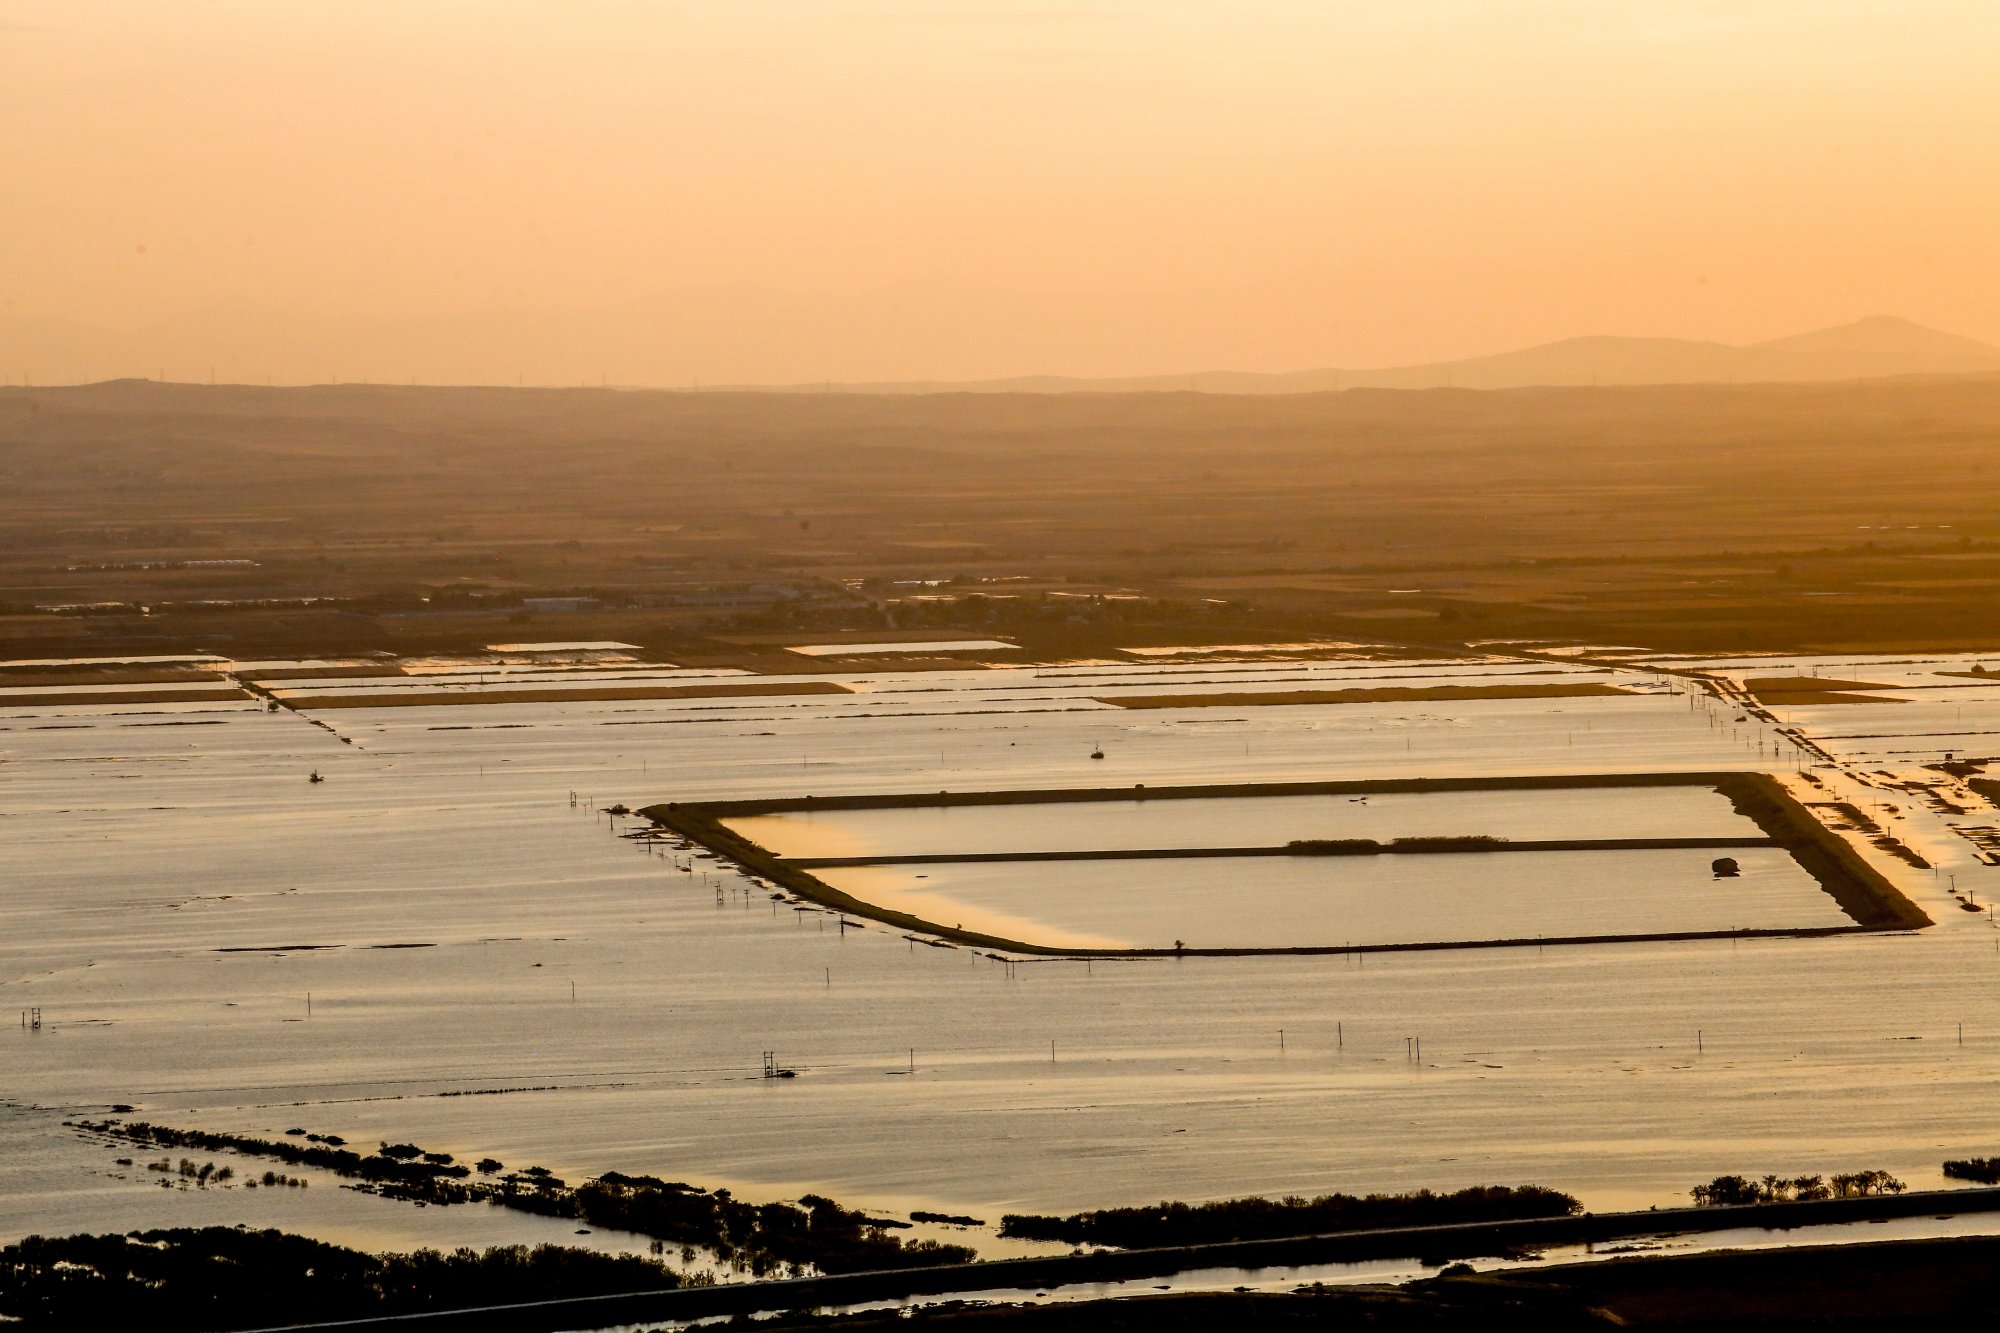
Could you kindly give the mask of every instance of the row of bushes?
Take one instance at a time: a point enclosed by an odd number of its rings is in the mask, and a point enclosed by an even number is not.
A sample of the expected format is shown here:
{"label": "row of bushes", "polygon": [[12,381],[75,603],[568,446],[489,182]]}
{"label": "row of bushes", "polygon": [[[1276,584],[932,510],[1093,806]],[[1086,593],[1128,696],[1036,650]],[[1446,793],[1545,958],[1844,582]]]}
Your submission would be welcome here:
{"label": "row of bushes", "polygon": [[2000,1184],[2000,1158],[1983,1158],[1948,1160],[1943,1163],[1943,1174],[1948,1178],[1964,1180],[1985,1184]]}
{"label": "row of bushes", "polygon": [[1739,1175],[1718,1176],[1707,1184],[1694,1186],[1689,1193],[1696,1206],[1725,1206],[1780,1202],[1854,1198],[1904,1193],[1906,1186],[1902,1181],[1880,1169],[1848,1174],[1836,1174],[1829,1179],[1817,1174],[1784,1179],[1771,1174],[1755,1180]]}
{"label": "row of bushes", "polygon": [[0,1320],[29,1333],[92,1329],[144,1329],[151,1333],[189,1333],[405,1314],[527,1301],[677,1288],[685,1279],[652,1260],[553,1246],[374,1255],[275,1230],[211,1227],[49,1238],[34,1236],[0,1250]]}
{"label": "row of bushes", "polygon": [[385,1197],[440,1206],[481,1203],[635,1232],[675,1245],[703,1247],[759,1276],[782,1269],[831,1273],[969,1262],[977,1257],[971,1248],[928,1241],[905,1241],[887,1233],[886,1224],[818,1195],[805,1196],[797,1206],[779,1203],[755,1205],[735,1199],[726,1189],[710,1191],[685,1183],[611,1172],[573,1188],[541,1166],[499,1175],[502,1164],[488,1157],[477,1164],[487,1179],[471,1179],[472,1171],[443,1153],[427,1153],[412,1144],[383,1144],[373,1156],[325,1144],[284,1142],[135,1122],[79,1122],[79,1127],[129,1141],[166,1147],[232,1151],[316,1167],[359,1182],[355,1187]]}
{"label": "row of bushes", "polygon": [[1310,1198],[1253,1198],[1194,1204],[1167,1201],[1152,1207],[1098,1210],[1061,1217],[1046,1215],[1005,1215],[1000,1226],[1001,1236],[1132,1249],[1273,1238],[1365,1229],[1573,1216],[1581,1211],[1580,1201],[1565,1193],[1537,1186],[1487,1186],[1441,1194],[1426,1190],[1408,1194],[1360,1196],[1333,1194]]}

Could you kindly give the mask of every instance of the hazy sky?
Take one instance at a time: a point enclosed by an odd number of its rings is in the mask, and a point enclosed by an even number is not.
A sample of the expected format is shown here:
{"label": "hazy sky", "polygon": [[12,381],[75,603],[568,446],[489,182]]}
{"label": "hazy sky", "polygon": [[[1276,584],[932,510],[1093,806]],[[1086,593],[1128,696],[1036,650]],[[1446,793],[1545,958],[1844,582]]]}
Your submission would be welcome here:
{"label": "hazy sky", "polygon": [[[709,368],[712,375],[951,374],[1373,365],[1476,353],[1579,333],[1622,332],[1748,340],[1889,312],[2000,343],[2000,3],[1987,0],[217,0],[0,0],[0,320],[54,317],[126,331],[175,320],[210,334],[251,310],[318,319],[322,346],[385,321],[489,310],[602,309],[606,339],[663,303],[710,320],[720,285],[752,284],[773,320],[809,306],[814,334]],[[990,314],[985,337],[937,332],[952,309]],[[676,346],[662,375],[701,374],[700,351]],[[831,309],[856,320],[854,348],[825,332]]]}

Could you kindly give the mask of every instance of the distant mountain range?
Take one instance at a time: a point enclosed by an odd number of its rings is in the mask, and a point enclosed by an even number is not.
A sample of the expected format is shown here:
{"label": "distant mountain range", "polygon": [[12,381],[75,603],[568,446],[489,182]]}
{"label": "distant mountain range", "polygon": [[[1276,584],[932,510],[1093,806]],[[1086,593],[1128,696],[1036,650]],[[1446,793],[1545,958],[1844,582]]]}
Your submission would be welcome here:
{"label": "distant mountain range", "polygon": [[1377,369],[1322,369],[1288,373],[1212,372],[1136,377],[1098,378],[1034,376],[978,381],[924,381],[787,386],[797,390],[895,393],[966,392],[1076,393],[1189,391],[1228,394],[1287,394],[1363,388],[1414,389],[1507,389],[1542,386],[1637,385],[1744,382],[1813,382],[1912,375],[1976,375],[2000,373],[2000,348],[1894,317],[1876,316],[1831,328],[1743,346],[1683,339],[1601,336],[1579,337],[1484,357]]}
{"label": "distant mountain range", "polygon": [[[841,298],[729,285],[658,293],[602,309],[468,311],[397,320],[339,319],[244,305],[224,306],[156,323],[114,329],[0,312],[0,382],[71,383],[147,376],[171,381],[582,385],[876,393],[991,392],[1048,393],[1178,391],[1269,395],[1365,388],[1407,389],[1823,381],[1890,376],[2000,374],[2000,348],[1886,316],[1748,346],[1666,338],[1582,337],[1471,359],[1373,369],[1318,369],[1290,373],[1210,372],[1132,376],[1035,376],[891,381],[898,365],[1016,365],[1024,347],[1051,365],[1197,365],[1213,353],[1204,320],[1170,302],[1057,300],[997,291],[920,286]],[[1265,363],[1314,336],[1311,310],[1290,309],[1290,334],[1275,323],[1258,336],[1262,350],[1242,354]]]}

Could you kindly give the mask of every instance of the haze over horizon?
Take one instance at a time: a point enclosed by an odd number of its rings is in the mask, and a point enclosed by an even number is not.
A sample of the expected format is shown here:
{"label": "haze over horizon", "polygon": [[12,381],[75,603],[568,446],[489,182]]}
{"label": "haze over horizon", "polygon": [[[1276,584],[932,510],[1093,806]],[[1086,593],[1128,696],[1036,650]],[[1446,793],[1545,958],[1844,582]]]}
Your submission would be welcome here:
{"label": "haze over horizon", "polygon": [[139,376],[293,382],[356,378],[659,384],[1133,376],[1424,365],[1594,334],[1749,344],[1882,314],[2000,344],[2000,183],[1983,171],[2000,12],[1975,0],[1545,3],[1442,0],[1394,7],[1029,0],[744,0],[734,3],[300,3],[0,0],[0,104],[33,131],[0,138],[11,244],[0,249],[0,381]]}

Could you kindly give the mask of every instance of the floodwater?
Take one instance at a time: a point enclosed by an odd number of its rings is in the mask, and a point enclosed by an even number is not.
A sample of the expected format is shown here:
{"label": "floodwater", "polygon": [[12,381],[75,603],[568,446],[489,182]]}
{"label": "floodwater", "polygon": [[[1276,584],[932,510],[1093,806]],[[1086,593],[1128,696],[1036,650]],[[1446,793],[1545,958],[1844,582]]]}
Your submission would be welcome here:
{"label": "floodwater", "polygon": [[1401,837],[1495,836],[1519,841],[1618,838],[1758,837],[1761,831],[1714,789],[1690,785],[1653,788],[1602,788],[1186,798],[968,806],[946,806],[789,812],[729,820],[727,826],[775,853],[796,858],[1275,846],[1303,839],[1393,839]]}
{"label": "floodwater", "polygon": [[1635,850],[982,863],[821,868],[813,874],[859,899],[938,922],[1061,947],[1267,949],[1834,926],[1853,922],[1785,850],[1774,849],[1732,849],[1741,877],[1717,880],[1710,871],[1713,850]]}
{"label": "floodwater", "polygon": [[[167,1123],[273,1136],[293,1127],[549,1167],[572,1180],[615,1168],[727,1187],[754,1201],[817,1191],[870,1209],[999,1215],[1188,1198],[1536,1182],[1573,1191],[1595,1209],[1675,1202],[1713,1174],[1888,1169],[1915,1187],[1939,1185],[1942,1158],[2000,1153],[1988,1095],[2000,1070],[2000,931],[1952,896],[2000,897],[2000,879],[1965,830],[2000,813],[1950,814],[1882,784],[1978,734],[2000,735],[2000,691],[1973,685],[1936,703],[1796,710],[1792,725],[1869,737],[1823,741],[1843,764],[1813,768],[1822,798],[1866,803],[1938,867],[1924,872],[1862,848],[1938,921],[1923,933],[1362,956],[1001,962],[779,903],[712,863],[652,854],[596,810],[616,802],[1148,784],[1800,767],[1790,743],[1649,664],[1257,662],[830,675],[856,694],[267,712],[259,702],[0,707],[0,1011],[42,1010],[40,1030],[0,1023],[0,1236],[239,1218],[390,1245],[492,1224],[496,1239],[547,1238],[542,1221],[492,1210],[424,1210],[336,1190],[185,1192],[115,1175],[114,1154],[60,1124],[120,1102]],[[1628,696],[1129,711],[1094,702],[1105,690],[1358,679],[1404,682],[1584,678],[1644,689]],[[757,1077],[765,1050],[801,1072],[793,1081]],[[1839,673],[1883,682],[1890,667],[1841,658]]]}
{"label": "floodwater", "polygon": [[836,656],[918,654],[949,652],[1012,650],[1017,646],[1005,641],[989,639],[964,639],[960,640],[861,642],[798,645],[790,646],[787,651],[808,656]]}

